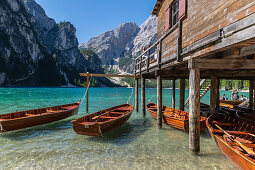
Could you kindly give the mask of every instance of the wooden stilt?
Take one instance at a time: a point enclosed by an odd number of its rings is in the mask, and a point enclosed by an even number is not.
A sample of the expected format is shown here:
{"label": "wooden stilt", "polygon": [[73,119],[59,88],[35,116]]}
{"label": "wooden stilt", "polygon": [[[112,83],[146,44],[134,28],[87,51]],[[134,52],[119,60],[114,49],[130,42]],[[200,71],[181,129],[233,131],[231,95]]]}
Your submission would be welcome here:
{"label": "wooden stilt", "polygon": [[139,110],[139,88],[138,87],[139,79],[135,79],[135,109],[137,113]]}
{"label": "wooden stilt", "polygon": [[184,106],[185,98],[185,79],[180,79],[180,109],[178,109],[184,111],[184,108],[185,104]]}
{"label": "wooden stilt", "polygon": [[216,88],[217,84],[217,79],[215,75],[211,75],[211,84],[210,91],[211,89],[210,94],[210,115],[214,114],[215,113],[216,105],[216,92],[217,94],[216,90],[217,92]]}
{"label": "wooden stilt", "polygon": [[158,127],[161,128],[162,128],[162,79],[160,75],[158,75],[157,78],[157,117]]}
{"label": "wooden stilt", "polygon": [[190,74],[189,77],[189,148],[190,152],[194,153],[198,153],[200,150],[200,72],[199,68],[194,67],[192,60],[189,63]]}
{"label": "wooden stilt", "polygon": [[[253,110],[255,110],[255,88],[253,88]],[[255,81],[253,81],[253,87],[255,87]]]}
{"label": "wooden stilt", "polygon": [[172,80],[172,108],[175,108],[175,85],[176,81],[174,80]]}
{"label": "wooden stilt", "polygon": [[253,108],[254,104],[254,100],[253,96],[254,96],[253,92],[254,88],[254,81],[252,80],[250,80],[249,93],[249,107],[252,108]]}
{"label": "wooden stilt", "polygon": [[89,76],[87,76],[86,84],[87,88],[87,92],[86,101],[86,111],[88,114],[89,110],[89,86],[88,88],[89,84]]}
{"label": "wooden stilt", "polygon": [[218,110],[219,109],[220,99],[220,90],[219,92],[220,84],[220,78],[219,80],[216,76],[217,80],[216,78],[216,109]]}
{"label": "wooden stilt", "polygon": [[145,103],[145,78],[143,77],[141,77],[141,103],[142,113],[144,117],[146,116]]}

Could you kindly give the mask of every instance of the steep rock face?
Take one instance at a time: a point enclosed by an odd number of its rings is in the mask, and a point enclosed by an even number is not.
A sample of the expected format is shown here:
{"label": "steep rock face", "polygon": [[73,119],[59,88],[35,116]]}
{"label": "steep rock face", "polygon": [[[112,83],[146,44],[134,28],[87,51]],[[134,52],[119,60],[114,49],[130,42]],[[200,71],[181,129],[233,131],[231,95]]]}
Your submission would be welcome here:
{"label": "steep rock face", "polygon": [[[57,25],[53,19],[47,17],[43,9],[33,0],[1,0],[0,3],[0,86],[57,86],[61,85],[74,84],[74,80],[81,79],[79,75],[80,72],[84,72],[103,73],[102,65],[97,65],[100,63],[95,63],[86,59],[86,56],[81,54],[78,48],[78,42],[75,35],[76,29],[70,22],[63,22]],[[106,79],[98,79],[98,82],[103,85],[113,85]]]}
{"label": "steep rock face", "polygon": [[[120,25],[116,30],[106,32],[96,37],[91,38],[88,42],[80,45],[81,48],[90,48],[94,50],[99,56],[104,66],[105,65],[118,65],[118,70],[121,70],[125,72],[132,73],[134,69],[133,68],[133,63],[132,59],[139,55],[142,47],[147,47],[155,42],[157,38],[157,20],[156,16],[151,16],[138,28],[135,23],[129,23]],[[111,66],[107,68],[112,68]]]}
{"label": "steep rock face", "polygon": [[128,51],[132,45],[130,44],[139,31],[139,27],[134,23],[124,23],[126,24],[121,24],[118,28],[112,31],[109,31],[102,34],[89,40],[87,43],[81,44],[80,48],[92,48],[99,56],[104,66],[105,65],[112,65],[116,63],[114,60],[120,57],[124,57],[126,51]]}
{"label": "steep rock face", "polygon": [[[1,0],[0,3],[0,68],[0,72],[1,78],[0,85],[17,85],[22,86],[27,85],[31,86],[39,84],[42,85],[49,85],[54,86],[63,83],[63,78],[57,71],[55,66],[55,62],[52,57],[48,54],[46,49],[42,46],[38,40],[37,36],[32,24],[30,22],[30,16],[21,2],[16,0]],[[44,68],[44,63],[47,63],[47,69]]]}

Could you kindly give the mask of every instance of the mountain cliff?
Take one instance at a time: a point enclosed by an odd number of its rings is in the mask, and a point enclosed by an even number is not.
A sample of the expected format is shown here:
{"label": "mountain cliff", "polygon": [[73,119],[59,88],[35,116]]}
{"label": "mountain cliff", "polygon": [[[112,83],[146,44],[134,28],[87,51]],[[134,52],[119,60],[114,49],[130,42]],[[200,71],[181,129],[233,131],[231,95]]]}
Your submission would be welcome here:
{"label": "mountain cliff", "polygon": [[154,16],[150,16],[142,25],[138,27],[135,23],[128,23],[122,24],[117,28],[115,30],[106,32],[96,37],[91,38],[87,43],[80,44],[80,48],[89,48],[95,51],[95,52],[99,57],[104,65],[108,65],[106,71],[110,72],[114,71],[112,69],[113,67],[115,72],[126,72],[133,73],[133,63],[132,59],[137,56],[138,56],[142,47],[146,47],[156,41],[157,37],[157,18]]}
{"label": "mountain cliff", "polygon": [[[75,80],[82,79],[79,75],[80,72],[104,73],[100,62],[94,63],[94,60],[85,55],[86,53],[81,54],[78,48],[78,42],[75,35],[76,31],[75,27],[69,22],[62,22],[58,24],[46,15],[44,10],[33,0],[1,0],[0,3],[0,71],[0,86],[49,86],[70,85],[75,84]],[[113,85],[108,79],[101,78],[97,79],[98,85],[105,85],[109,86]],[[95,58],[99,56],[91,55]]]}

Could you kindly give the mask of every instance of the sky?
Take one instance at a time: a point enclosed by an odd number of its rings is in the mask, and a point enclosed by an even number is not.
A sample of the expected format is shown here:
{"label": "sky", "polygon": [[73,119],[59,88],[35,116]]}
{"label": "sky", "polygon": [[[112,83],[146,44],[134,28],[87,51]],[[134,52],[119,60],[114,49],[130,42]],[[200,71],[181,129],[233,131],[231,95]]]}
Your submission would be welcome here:
{"label": "sky", "polygon": [[136,22],[138,26],[142,24],[149,17],[156,2],[156,0],[34,0],[43,7],[46,13],[49,17],[54,19],[58,23],[61,21],[70,21],[76,28],[76,33],[79,43],[85,43],[91,38],[100,34],[107,31],[113,30],[123,23],[128,22]]}

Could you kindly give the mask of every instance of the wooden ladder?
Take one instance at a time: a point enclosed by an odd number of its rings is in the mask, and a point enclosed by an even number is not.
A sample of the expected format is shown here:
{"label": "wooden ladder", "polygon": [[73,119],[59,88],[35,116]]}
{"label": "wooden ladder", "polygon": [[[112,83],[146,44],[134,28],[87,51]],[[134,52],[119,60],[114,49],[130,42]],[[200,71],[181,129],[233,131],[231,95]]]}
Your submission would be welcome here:
{"label": "wooden ladder", "polygon": [[[210,80],[202,79],[200,82],[200,99],[204,97],[206,93],[210,90],[211,84]],[[189,102],[189,96],[188,98],[185,102],[185,107]]]}

